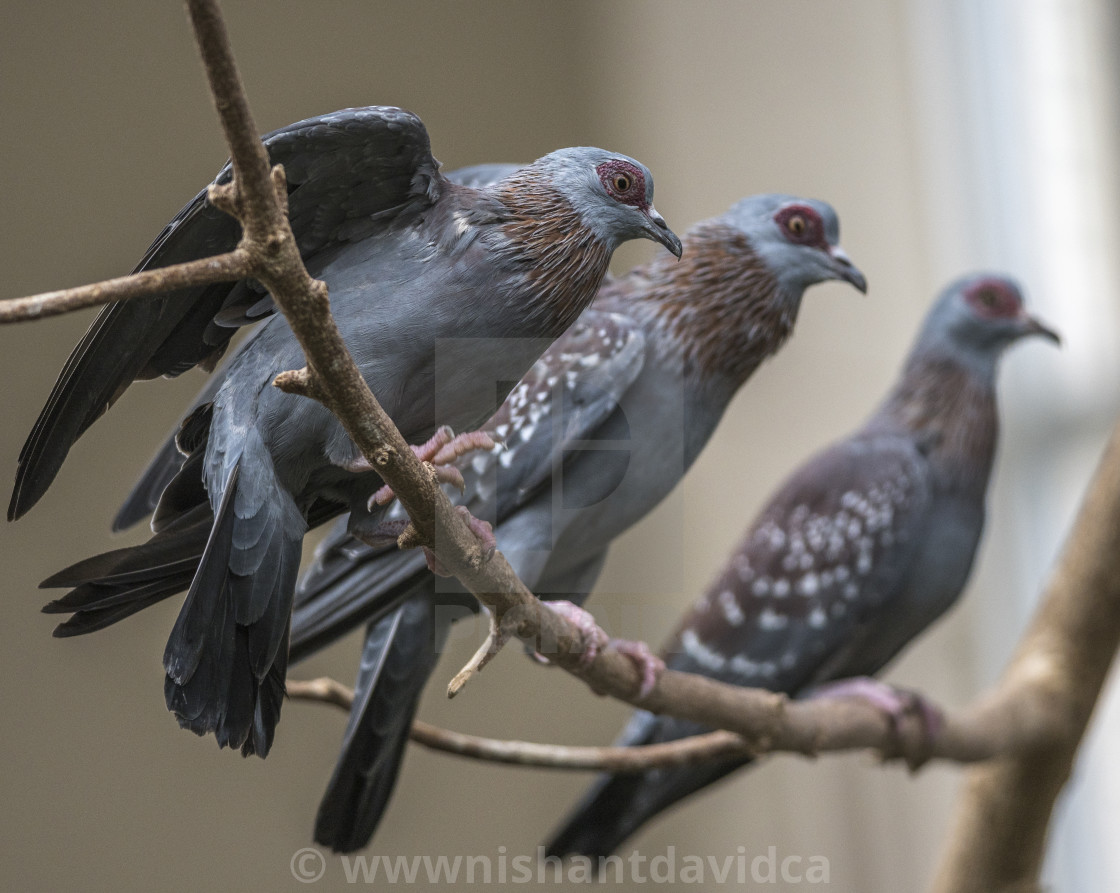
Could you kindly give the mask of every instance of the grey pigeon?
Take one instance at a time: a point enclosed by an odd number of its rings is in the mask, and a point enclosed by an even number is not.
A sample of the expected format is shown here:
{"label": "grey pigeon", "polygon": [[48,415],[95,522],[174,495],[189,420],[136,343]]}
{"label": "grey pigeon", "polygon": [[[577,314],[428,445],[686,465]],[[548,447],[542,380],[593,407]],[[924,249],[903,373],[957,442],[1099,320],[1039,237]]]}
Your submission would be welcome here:
{"label": "grey pigeon", "polygon": [[[694,226],[684,237],[686,250],[679,265],[657,259],[604,286],[594,304],[537,363],[484,428],[506,442],[503,450],[460,459],[470,511],[494,522],[497,541],[529,588],[543,597],[581,603],[595,584],[611,541],[645,515],[673,489],[708,440],[732,397],[763,360],[777,351],[791,333],[805,288],[828,279],[843,280],[864,291],[866,282],[838,245],[838,217],[826,203],[781,195],[760,195],[741,201],[725,214]],[[363,619],[372,618],[356,686],[357,694],[339,761],[319,811],[315,834],[318,842],[347,852],[369,841],[390,797],[418,700],[452,620],[472,603],[436,586],[420,555],[393,549],[374,550],[351,539],[341,525],[320,548],[316,564],[302,580],[293,621],[293,660],[322,647]]]}
{"label": "grey pigeon", "polygon": [[[959,280],[946,289],[931,309],[895,386],[862,428],[808,461],[785,482],[757,518],[715,582],[685,616],[662,652],[669,667],[733,683],[803,696],[826,682],[875,674],[955,602],[967,580],[984,523],[985,495],[997,441],[996,367],[1003,350],[1024,336],[1041,335],[1057,342],[1057,335],[1026,313],[1018,287],[1006,278],[982,274]],[[550,855],[608,855],[653,815],[746,763],[736,759],[697,766],[602,776],[546,848]],[[618,742],[626,746],[666,742],[709,730],[687,721],[637,711]]]}
{"label": "grey pigeon", "polygon": [[[653,182],[648,169],[632,159],[594,148],[569,148],[552,153],[482,189],[460,186],[439,173],[421,120],[396,108],[350,109],[292,125],[266,138],[274,160],[284,162],[291,181],[293,226],[310,273],[328,283],[333,314],[366,381],[407,440],[419,444],[441,425],[470,430],[492,415],[510,388],[594,298],[615,247],[630,238],[651,238],[679,255],[681,244],[652,206]],[[360,455],[335,418],[319,403],[271,387],[276,373],[304,365],[303,353],[282,315],[263,322],[208,386],[176,436],[150,467],[124,510],[123,523],[155,508],[150,543],[92,558],[57,574],[43,585],[78,587],[44,610],[75,613],[55,634],[70,635],[98,629],[188,586],[189,591],[164,653],[166,703],[185,728],[215,734],[220,744],[265,756],[271,743],[283,695],[292,602],[303,537],[308,528],[348,510],[352,530],[377,523],[366,503],[382,482],[373,471],[358,472]],[[134,378],[211,361],[229,339],[221,326],[241,324],[269,311],[270,302],[243,283],[104,310],[72,357],[25,449],[14,506],[25,508],[24,493],[40,493],[71,442]],[[199,197],[166,229],[145,261],[155,264],[226,248],[237,233]]]}

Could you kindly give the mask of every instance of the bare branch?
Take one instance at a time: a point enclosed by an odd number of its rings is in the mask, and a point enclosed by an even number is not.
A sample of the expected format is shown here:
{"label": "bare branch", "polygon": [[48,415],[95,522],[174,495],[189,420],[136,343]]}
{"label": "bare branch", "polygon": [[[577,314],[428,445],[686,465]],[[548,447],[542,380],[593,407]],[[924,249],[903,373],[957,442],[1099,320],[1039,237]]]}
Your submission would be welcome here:
{"label": "bare branch", "polygon": [[250,272],[249,258],[246,253],[239,249],[229,253],[157,269],[149,270],[88,285],[15,299],[0,301],[0,324],[41,319],[107,303],[149,296],[179,289],[245,278]]}
{"label": "bare branch", "polygon": [[[575,747],[481,738],[441,729],[416,721],[411,739],[431,748],[487,761],[563,769],[625,771],[704,762],[731,756],[753,757],[785,751],[812,757],[827,752],[869,749],[877,751],[885,761],[903,760],[916,769],[930,758],[970,764],[1005,753],[1035,748],[1046,724],[1015,722],[1013,701],[987,701],[958,715],[945,717],[943,726],[931,743],[919,717],[905,717],[897,728],[877,709],[862,701],[834,698],[794,701],[773,692],[724,684],[697,675],[668,672],[707,704],[720,700],[724,705],[718,727],[745,728],[744,734],[723,730],[657,746],[621,747]],[[353,702],[353,691],[330,677],[306,681],[289,680],[286,693],[294,699],[324,702],[349,710]]]}
{"label": "bare branch", "polygon": [[[673,746],[655,759],[711,759],[715,753],[819,752],[870,747],[915,766],[932,757],[967,762],[999,757],[972,774],[936,889],[944,891],[996,890],[1035,885],[1054,798],[1064,783],[1120,637],[1120,428],[1115,435],[1035,620],[999,687],[970,710],[948,719],[929,745],[917,720],[894,727],[876,708],[856,700],[789,701],[784,695],[727,685],[699,676],[665,670],[650,693],[639,699],[640,672],[626,656],[608,647],[584,663],[584,635],[573,623],[538,603],[499,552],[489,561],[465,523],[373,397],[349,354],[330,312],[326,285],[310,278],[302,263],[287,218],[283,169],[269,167],[267,153],[257,137],[216,0],[188,0],[188,6],[233,161],[234,182],[211,190],[211,201],[240,220],[244,238],[231,254],[85,287],[0,304],[0,322],[39,318],[81,307],[189,286],[253,276],[269,290],[303,346],[308,368],[280,374],[276,386],[318,399],[338,417],[351,438],[400,499],[413,523],[402,539],[431,548],[441,563],[492,611],[499,631],[493,652],[507,631],[588,683],[591,688],[656,713],[666,713],[726,732]],[[610,748],[592,748],[596,755],[521,743],[480,742],[443,732],[426,736],[451,750],[513,762],[558,765],[580,758],[583,768],[645,765]],[[345,706],[345,688],[327,685],[315,697]]]}
{"label": "bare branch", "polygon": [[1120,428],[1117,424],[1044,595],[1042,603],[994,695],[1017,710],[1022,719],[1033,713],[1038,721],[1044,716],[1053,733],[1037,742],[1036,748],[1003,754],[1001,759],[971,771],[958,805],[954,825],[933,889],[939,893],[1036,889],[1055,798],[1068,779],[1074,758],[1120,642]]}

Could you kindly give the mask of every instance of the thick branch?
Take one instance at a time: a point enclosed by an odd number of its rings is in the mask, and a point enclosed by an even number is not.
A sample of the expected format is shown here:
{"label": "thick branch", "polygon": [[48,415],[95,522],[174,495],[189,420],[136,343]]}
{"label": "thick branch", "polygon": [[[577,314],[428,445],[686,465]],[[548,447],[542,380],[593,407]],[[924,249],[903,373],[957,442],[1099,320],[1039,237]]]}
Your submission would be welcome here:
{"label": "thick branch", "polygon": [[933,888],[938,893],[1036,890],[1055,798],[1068,779],[1072,764],[1120,641],[1120,428],[1117,424],[1035,616],[997,690],[997,696],[1051,716],[1056,733],[1035,749],[1012,754],[971,771],[957,808],[954,826]]}
{"label": "thick branch", "polygon": [[161,268],[149,270],[84,286],[14,299],[0,301],[0,324],[41,319],[111,302],[150,296],[189,287],[236,280],[246,277],[250,271],[248,254],[239,249],[226,254]]}
{"label": "thick branch", "polygon": [[[1016,699],[985,702],[972,709],[947,718],[931,743],[918,716],[904,718],[900,726],[896,727],[877,709],[859,700],[825,698],[796,702],[768,691],[729,685],[698,676],[670,672],[670,682],[708,705],[722,704],[713,723],[714,727],[742,729],[742,733],[719,731],[664,744],[635,747],[577,747],[482,738],[441,729],[416,721],[411,739],[431,748],[487,761],[560,769],[626,771],[705,762],[732,756],[755,757],[774,752],[793,752],[812,757],[825,752],[873,749],[886,760],[904,759],[914,768],[932,758],[963,763],[979,762],[1004,753],[1032,749],[1047,725],[1016,716]],[[354,692],[334,679],[324,677],[312,680],[289,680],[286,693],[295,699],[328,703],[350,710]],[[687,711],[674,704],[674,716]]]}
{"label": "thick branch", "polygon": [[187,1],[233,161],[234,183],[212,191],[212,201],[241,220],[243,241],[233,254],[75,290],[0,304],[0,321],[46,316],[91,304],[201,283],[253,276],[265,285],[287,318],[307,355],[308,369],[281,374],[276,385],[323,402],[401,500],[413,522],[409,540],[431,546],[442,564],[493,611],[499,625],[589,684],[594,689],[657,713],[665,713],[739,734],[744,754],[783,750],[808,753],[875,746],[888,756],[903,755],[914,766],[929,757],[973,761],[1000,755],[1000,761],[973,774],[937,890],[990,890],[1035,880],[1054,797],[1066,778],[1120,634],[1120,450],[1115,437],[1047,594],[1045,603],[1000,687],[971,711],[949,719],[928,750],[922,751],[915,722],[895,731],[877,709],[857,701],[790,702],[782,695],[725,685],[703,677],[666,671],[649,694],[639,700],[640,672],[626,656],[608,648],[584,666],[582,634],[575,625],[539,604],[499,553],[487,561],[472,533],[369,392],[331,317],[326,287],[306,274],[287,220],[283,171],[269,168],[267,154],[256,134],[215,0]]}

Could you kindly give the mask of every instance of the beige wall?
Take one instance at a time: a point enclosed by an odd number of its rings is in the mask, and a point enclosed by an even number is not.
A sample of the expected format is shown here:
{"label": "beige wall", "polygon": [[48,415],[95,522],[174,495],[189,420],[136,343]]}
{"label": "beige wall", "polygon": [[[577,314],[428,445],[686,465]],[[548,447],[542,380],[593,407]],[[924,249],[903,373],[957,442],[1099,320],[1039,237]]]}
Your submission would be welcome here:
{"label": "beige wall", "polygon": [[[670,503],[619,544],[595,602],[608,617],[634,603],[654,556],[684,555],[683,566],[655,587],[661,628],[703,587],[766,494],[797,460],[859,421],[885,387],[936,287],[927,247],[901,4],[890,0],[705,2],[317,2],[229,2],[229,24],[261,129],[347,105],[398,103],[421,114],[444,165],[533,158],[563,144],[598,144],[638,156],[656,171],[658,207],[678,230],[754,191],[788,191],[830,200],[841,213],[845,247],[872,283],[867,298],[833,284],[809,293],[794,342],[739,397],[714,443]],[[163,707],[160,659],[177,600],[85,640],[53,641],[36,582],[74,559],[140,538],[107,534],[108,520],[131,480],[202,380],[194,375],[135,388],[76,448],[51,492],[28,518],[1,531],[6,619],[0,635],[0,766],[0,883],[11,889],[292,889],[288,859],[305,844],[345,720],[339,711],[289,703],[270,759],[245,761],[180,731]],[[185,20],[177,4],[119,2],[28,4],[9,11],[0,38],[0,233],[5,298],[126,272],[167,219],[214,174],[225,157]],[[674,843],[682,854],[766,853],[827,856],[834,890],[896,892],[928,875],[957,774],[935,767],[914,778],[855,756],[816,762],[780,757],[652,823],[635,842],[651,855]],[[589,777],[493,768],[412,752],[374,851],[390,853],[531,853]],[[593,744],[611,739],[628,711],[589,695],[575,681],[530,665],[511,649],[455,703],[440,696],[455,659],[440,665],[422,710],[425,717],[466,731]],[[0,372],[4,386],[0,468],[13,471],[18,449],[70,347],[88,322],[88,315],[0,331]],[[959,612],[903,660],[893,675],[955,705],[973,692],[963,616]],[[293,672],[352,678],[357,646],[352,640]],[[318,889],[346,885],[334,859]],[[641,245],[622,255],[628,264],[649,254]]]}

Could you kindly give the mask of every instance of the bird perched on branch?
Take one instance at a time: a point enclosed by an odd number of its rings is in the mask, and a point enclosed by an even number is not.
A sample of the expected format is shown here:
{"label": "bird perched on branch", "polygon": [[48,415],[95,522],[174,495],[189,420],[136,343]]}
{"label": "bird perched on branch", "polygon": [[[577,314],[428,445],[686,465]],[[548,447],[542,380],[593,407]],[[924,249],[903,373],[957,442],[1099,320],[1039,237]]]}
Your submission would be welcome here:
{"label": "bird perched on branch", "polygon": [[[493,521],[498,542],[523,581],[540,596],[580,604],[595,584],[611,541],[645,515],[673,489],[708,440],[732,397],[762,361],[777,351],[791,333],[806,287],[827,280],[841,280],[865,291],[865,280],[838,245],[838,217],[826,203],[781,195],[759,195],[741,201],[723,215],[693,226],[684,237],[685,252],[679,265],[659,258],[604,286],[594,304],[532,368],[484,429],[504,441],[504,449],[459,460],[470,512]],[[390,548],[375,550],[352,540],[341,526],[321,545],[315,565],[301,581],[293,623],[292,657],[296,660],[323,646],[364,619],[372,618],[356,687],[356,697],[339,762],[319,810],[315,839],[338,850],[354,850],[368,842],[388,802],[419,698],[455,612],[452,592],[438,591],[420,556]],[[481,176],[474,168],[455,176]]]}
{"label": "bird perched on branch", "polygon": [[[614,249],[629,238],[652,238],[679,256],[681,244],[654,207],[651,172],[631,158],[595,148],[563,148],[482,188],[460,186],[440,174],[421,120],[398,108],[372,107],[345,110],[285,127],[265,138],[272,162],[285,164],[293,229],[309,272],[329,285],[332,311],[364,378],[407,441],[419,444],[443,425],[468,430],[484,422],[545,348],[570,325],[596,294]],[[86,560],[52,577],[45,585],[78,587],[46,610],[75,614],[55,632],[66,636],[96,630],[186,587],[190,590],[164,653],[166,703],[183,726],[248,753],[267,754],[283,698],[291,608],[302,540],[307,529],[345,511],[359,536],[377,525],[368,499],[382,484],[333,415],[320,404],[270,386],[279,372],[304,366],[302,349],[282,316],[263,322],[210,383],[179,430],[147,471],[116,521],[123,526],[155,509],[151,542]],[[103,310],[68,362],[23,451],[9,517],[24,513],[48,485],[71,444],[133,380],[212,364],[227,346],[232,328],[272,313],[272,301],[248,281],[177,292],[156,299],[116,304]],[[182,211],[155,242],[140,267],[154,267],[234,247],[239,226],[212,208],[204,192]]]}
{"label": "bird perched on branch", "polygon": [[[997,442],[996,365],[1005,348],[1026,336],[1039,335],[1057,342],[1058,336],[1026,312],[1018,286],[1006,278],[981,274],[957,281],[945,290],[931,309],[899,378],[881,406],[858,431],[809,460],[785,482],[757,518],[715,582],[685,616],[662,652],[668,667],[733,683],[803,696],[810,692],[866,695],[896,717],[909,700],[866,677],[876,673],[955,602],[966,582],[984,523],[986,490]],[[608,855],[653,815],[748,762],[736,759],[703,765],[602,776],[548,845],[549,854]],[[708,731],[693,723],[638,711],[619,738],[623,746],[665,742]]]}

